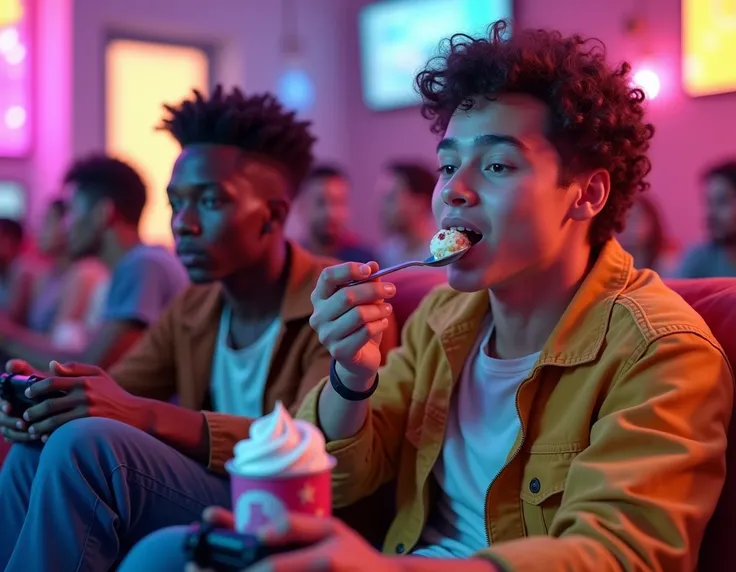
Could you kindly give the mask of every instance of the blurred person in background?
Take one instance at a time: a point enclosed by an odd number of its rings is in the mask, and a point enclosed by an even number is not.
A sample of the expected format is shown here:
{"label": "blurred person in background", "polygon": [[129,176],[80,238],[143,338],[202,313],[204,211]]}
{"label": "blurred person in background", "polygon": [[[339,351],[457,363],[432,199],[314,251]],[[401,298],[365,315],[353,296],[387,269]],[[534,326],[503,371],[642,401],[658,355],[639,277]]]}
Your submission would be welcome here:
{"label": "blurred person in background", "polygon": [[21,252],[23,244],[24,232],[24,228],[21,222],[12,219],[0,218],[0,307],[6,307],[10,296],[11,283],[13,280],[14,263]]}
{"label": "blurred person in background", "polygon": [[381,266],[386,267],[412,260],[425,260],[429,255],[429,243],[437,228],[431,212],[431,198],[437,178],[436,174],[419,163],[397,161],[389,164],[379,178],[377,186],[378,195],[381,199],[380,221],[385,232],[390,237],[380,246],[379,259]]}
{"label": "blurred person in background", "polygon": [[736,158],[714,165],[705,171],[702,178],[705,195],[708,242],[692,248],[684,257],[678,272],[678,278],[736,277]]}
{"label": "blurred person in background", "polygon": [[138,225],[146,200],[146,187],[137,171],[125,162],[103,155],[96,155],[74,162],[63,180],[70,197],[68,240],[69,256],[74,259],[97,256],[112,273],[100,325],[97,331],[72,349],[60,351],[53,339],[6,323],[0,332],[0,351],[7,356],[24,360],[36,368],[45,371],[53,359],[62,362],[82,362],[106,367],[116,362],[140,337],[147,327],[156,322],[166,306],[189,283],[185,270],[176,258],[164,247],[142,245],[138,232]]}
{"label": "blurred person in background", "polygon": [[[17,333],[15,326],[23,326],[30,330],[51,336],[59,348],[64,348],[64,342],[70,340],[69,324],[84,324],[99,290],[105,287],[110,272],[102,261],[93,256],[84,256],[76,260],[70,258],[67,246],[66,219],[67,205],[63,199],[53,201],[47,208],[39,234],[38,253],[49,262],[31,288],[17,289],[18,297],[8,308],[6,319],[0,319],[0,332]],[[29,264],[39,261],[37,253],[22,254],[20,258],[32,258]]]}
{"label": "blurred person in background", "polygon": [[300,198],[298,216],[303,217],[303,232],[302,243],[312,254],[329,257],[344,261],[368,262],[376,259],[376,253],[368,246],[363,244],[359,238],[348,229],[350,210],[350,184],[346,174],[339,168],[329,165],[321,165],[314,168],[305,180]]}
{"label": "blurred person in background", "polygon": [[666,246],[666,238],[660,212],[651,199],[645,196],[640,195],[635,198],[631,208],[628,212],[624,229],[616,235],[620,243],[634,258],[634,264],[636,268],[648,268],[661,273],[661,267]]}

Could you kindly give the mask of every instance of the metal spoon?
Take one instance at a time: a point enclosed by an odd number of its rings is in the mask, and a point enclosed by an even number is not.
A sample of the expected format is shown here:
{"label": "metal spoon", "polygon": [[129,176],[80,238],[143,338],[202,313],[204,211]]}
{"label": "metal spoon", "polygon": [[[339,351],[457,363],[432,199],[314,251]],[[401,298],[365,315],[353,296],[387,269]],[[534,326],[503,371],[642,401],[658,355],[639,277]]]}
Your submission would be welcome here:
{"label": "metal spoon", "polygon": [[469,251],[470,245],[461,250],[440,259],[436,259],[433,255],[422,261],[409,261],[396,265],[382,269],[375,273],[365,278],[352,281],[343,286],[352,286],[373,280],[410,267],[444,267],[457,261]]}

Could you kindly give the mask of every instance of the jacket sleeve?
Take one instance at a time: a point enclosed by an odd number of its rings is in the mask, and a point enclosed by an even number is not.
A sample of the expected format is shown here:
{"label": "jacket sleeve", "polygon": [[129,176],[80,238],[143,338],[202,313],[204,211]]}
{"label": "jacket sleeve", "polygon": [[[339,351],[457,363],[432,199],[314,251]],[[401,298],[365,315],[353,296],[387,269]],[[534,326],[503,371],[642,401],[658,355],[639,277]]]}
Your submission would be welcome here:
{"label": "jacket sleeve", "polygon": [[296,416],[303,401],[306,397],[329,373],[331,358],[330,353],[319,343],[316,334],[310,348],[303,357],[303,365],[305,373],[300,382],[296,399],[289,409],[292,415]]}
{"label": "jacket sleeve", "polygon": [[690,572],[696,568],[699,549],[706,526],[713,513],[725,480],[726,437],[733,403],[733,374],[721,350],[695,333],[674,333],[655,340],[614,381],[591,429],[590,445],[572,461],[561,506],[550,524],[548,536],[531,537],[499,544],[479,553],[509,570],[556,572],[596,570],[605,571],[646,571]]}
{"label": "jacket sleeve", "polygon": [[[327,450],[338,462],[333,470],[333,505],[337,508],[348,506],[370,495],[383,484],[393,479],[397,472],[415,380],[418,352],[429,343],[427,320],[428,303],[424,301],[403,328],[401,345],[389,353],[387,363],[379,371],[379,386],[370,399],[371,405],[367,419],[362,429],[352,438],[327,443]],[[324,379],[305,399],[297,416],[319,426],[318,411],[319,396],[328,379]]]}
{"label": "jacket sleeve", "polygon": [[171,399],[177,391],[173,335],[176,328],[175,318],[182,310],[179,303],[174,302],[164,313],[159,320],[148,328],[139,341],[108,370],[109,375],[128,392],[136,396],[161,400]]}

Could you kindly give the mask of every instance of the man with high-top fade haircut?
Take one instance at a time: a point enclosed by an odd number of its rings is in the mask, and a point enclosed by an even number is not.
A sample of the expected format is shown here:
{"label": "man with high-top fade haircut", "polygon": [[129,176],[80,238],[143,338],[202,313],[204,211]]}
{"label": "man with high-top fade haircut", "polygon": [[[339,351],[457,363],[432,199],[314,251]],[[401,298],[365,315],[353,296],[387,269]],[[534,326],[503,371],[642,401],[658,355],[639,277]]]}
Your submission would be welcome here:
{"label": "man with high-top fade haircut", "polygon": [[[208,99],[200,95],[169,108],[163,126],[182,146],[168,188],[177,254],[194,284],[182,293],[140,342],[108,372],[85,364],[52,364],[52,376],[32,386],[33,395],[42,399],[46,393],[61,389],[67,395],[48,399],[26,411],[18,426],[5,425],[4,432],[7,437],[30,436],[27,442],[13,446],[0,475],[0,570],[108,570],[136,540],[163,526],[193,522],[208,503],[228,504],[230,495],[224,465],[237,441],[246,437],[251,420],[270,411],[278,400],[293,408],[328,371],[331,358],[308,323],[312,308],[310,296],[320,272],[331,261],[319,259],[285,239],[283,229],[291,202],[311,166],[314,139],[305,122],[298,121],[270,94],[247,96],[236,89],[226,94],[219,86]],[[177,395],[179,406],[169,403]]]}

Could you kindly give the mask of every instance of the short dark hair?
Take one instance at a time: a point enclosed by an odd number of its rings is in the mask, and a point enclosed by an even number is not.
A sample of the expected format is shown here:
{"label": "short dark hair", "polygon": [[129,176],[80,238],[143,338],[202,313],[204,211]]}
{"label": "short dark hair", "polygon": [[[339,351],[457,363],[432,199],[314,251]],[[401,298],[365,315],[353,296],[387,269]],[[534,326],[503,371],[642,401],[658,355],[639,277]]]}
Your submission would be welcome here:
{"label": "short dark hair", "polygon": [[345,171],[341,168],[332,164],[319,164],[310,170],[304,181],[305,183],[310,181],[328,178],[338,178],[347,180],[348,177]]}
{"label": "short dark hair", "polygon": [[718,163],[711,166],[704,171],[702,178],[706,180],[711,178],[718,177],[725,179],[736,193],[736,159],[730,159]]}
{"label": "short dark hair", "polygon": [[24,236],[24,227],[22,223],[14,219],[6,218],[0,218],[0,233],[13,240],[16,244],[20,244],[23,240]]}
{"label": "short dark hair", "polygon": [[79,191],[94,200],[107,199],[111,201],[119,215],[128,223],[135,225],[139,223],[146,201],[146,187],[139,173],[129,164],[121,160],[104,155],[92,155],[76,161],[67,172],[64,178],[64,184],[76,184]]}
{"label": "short dark hair", "polygon": [[238,147],[246,152],[261,156],[277,164],[288,179],[292,196],[297,193],[313,162],[313,145],[316,140],[309,130],[311,123],[307,121],[298,121],[294,112],[285,110],[280,102],[270,93],[246,96],[237,87],[225,94],[222,85],[217,85],[208,99],[195,89],[193,99],[188,99],[175,106],[165,105],[168,115],[164,118],[160,129],[168,131],[183,148],[195,144],[218,144]]}
{"label": "short dark hair", "polygon": [[445,41],[442,55],[432,60],[417,76],[416,83],[423,99],[422,115],[432,121],[432,131],[443,133],[456,109],[471,109],[474,97],[482,96],[492,100],[504,93],[522,93],[535,97],[546,104],[550,112],[549,137],[561,156],[562,177],[568,182],[572,174],[588,169],[607,169],[611,178],[610,196],[604,208],[593,221],[589,238],[593,246],[600,245],[623,228],[625,218],[637,192],[647,190],[650,185],[645,179],[652,167],[647,154],[654,131],[652,124],[644,122],[644,91],[630,86],[630,64],[624,63],[614,69],[607,64],[605,46],[598,40],[585,38],[579,35],[563,36],[560,32],[545,30],[522,30],[510,35],[510,23],[503,20],[491,24],[487,37],[475,38],[459,33]]}
{"label": "short dark hair", "polygon": [[406,184],[408,189],[412,194],[427,198],[430,203],[437,180],[437,175],[420,163],[412,162],[395,161],[388,164],[387,170],[402,179]]}

